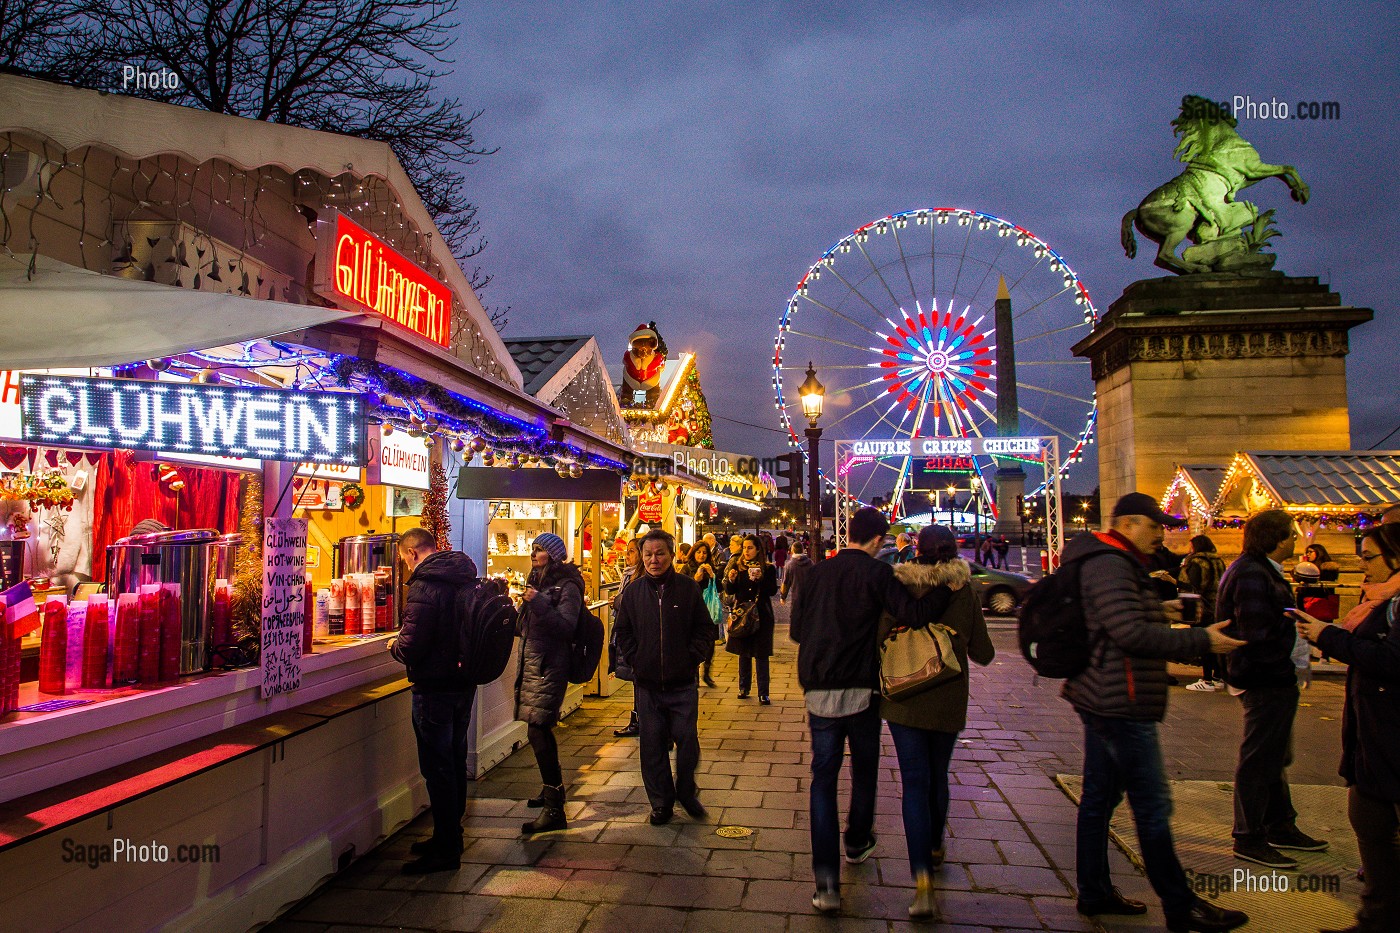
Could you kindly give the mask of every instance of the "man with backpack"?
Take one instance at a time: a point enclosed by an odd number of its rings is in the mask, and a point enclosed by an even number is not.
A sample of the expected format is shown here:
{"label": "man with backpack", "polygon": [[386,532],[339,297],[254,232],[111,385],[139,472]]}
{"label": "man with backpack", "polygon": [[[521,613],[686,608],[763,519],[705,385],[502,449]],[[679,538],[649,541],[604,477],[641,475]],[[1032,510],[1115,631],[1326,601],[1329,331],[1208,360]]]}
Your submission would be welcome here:
{"label": "man with backpack", "polygon": [[418,858],[403,865],[404,874],[415,875],[458,869],[463,846],[461,822],[466,809],[466,767],[468,728],[476,689],[469,672],[462,667],[459,648],[461,629],[458,613],[460,591],[478,586],[477,568],[468,556],[458,551],[438,551],[433,535],[421,528],[412,528],[400,537],[399,552],[410,571],[402,628],[389,647],[392,657],[405,665],[412,688],[412,718],[421,772],[425,781],[433,820],[433,836],[410,847]]}
{"label": "man with backpack", "polygon": [[[640,540],[642,574],[619,594],[613,625],[621,662],[632,668],[639,729],[641,770],[651,808],[649,822],[656,827],[671,822],[676,801],[697,821],[708,815],[699,798],[694,774],[699,761],[697,669],[712,649],[715,629],[698,584],[691,577],[675,572],[673,566],[675,543],[670,533],[654,528]],[[670,748],[676,747],[675,774],[671,771]]]}
{"label": "man with backpack", "polygon": [[1075,587],[1089,646],[1087,666],[1066,681],[1062,693],[1078,712],[1085,726],[1085,757],[1082,794],[1077,818],[1077,856],[1078,912],[1087,915],[1141,915],[1148,906],[1125,897],[1112,885],[1107,854],[1110,817],[1126,792],[1130,800],[1148,878],[1162,902],[1167,928],[1173,933],[1227,931],[1248,922],[1244,912],[1221,908],[1196,896],[1176,855],[1170,827],[1171,800],[1156,726],[1165,716],[1168,688],[1167,659],[1193,659],[1209,652],[1226,653],[1244,643],[1223,635],[1224,621],[1206,628],[1172,629],[1171,622],[1180,620],[1180,601],[1163,604],[1148,572],[1152,555],[1164,540],[1163,527],[1185,524],[1163,512],[1151,497],[1137,492],[1123,496],[1114,506],[1110,531],[1081,534],[1068,543],[1057,575],[1068,574],[1063,584]]}

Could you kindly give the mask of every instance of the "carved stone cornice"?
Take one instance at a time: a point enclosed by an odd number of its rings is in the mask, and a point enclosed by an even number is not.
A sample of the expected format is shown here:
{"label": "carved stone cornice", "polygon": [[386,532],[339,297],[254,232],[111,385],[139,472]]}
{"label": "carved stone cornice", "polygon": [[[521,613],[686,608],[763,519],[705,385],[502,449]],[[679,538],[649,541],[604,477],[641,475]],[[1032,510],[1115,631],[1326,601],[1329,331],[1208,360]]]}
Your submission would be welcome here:
{"label": "carved stone cornice", "polygon": [[1259,280],[1231,289],[1244,307],[1222,307],[1220,282],[1193,283],[1188,276],[1173,280],[1154,280],[1131,285],[1090,334],[1073,347],[1074,355],[1090,359],[1093,377],[1097,382],[1135,361],[1153,361],[1264,359],[1345,356],[1349,351],[1349,329],[1373,319],[1372,309],[1340,306],[1338,298],[1314,280],[1282,279]]}

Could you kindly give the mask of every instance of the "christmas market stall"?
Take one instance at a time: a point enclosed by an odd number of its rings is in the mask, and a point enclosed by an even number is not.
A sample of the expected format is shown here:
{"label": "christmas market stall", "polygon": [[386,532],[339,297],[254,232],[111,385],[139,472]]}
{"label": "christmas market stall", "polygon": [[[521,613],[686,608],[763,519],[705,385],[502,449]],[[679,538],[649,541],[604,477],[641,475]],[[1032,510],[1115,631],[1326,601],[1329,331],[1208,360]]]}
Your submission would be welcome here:
{"label": "christmas market stall", "polygon": [[[405,577],[396,555],[397,534],[420,525],[488,570],[487,500],[449,508],[449,469],[470,455],[489,472],[513,475],[512,464],[576,483],[610,475],[614,502],[629,452],[531,395],[444,237],[386,144],[0,75],[0,327],[0,510],[0,572],[6,574],[0,764],[0,907],[15,928],[79,930],[110,926],[245,931],[268,921],[413,817],[427,802],[416,759],[405,670],[384,650],[397,625]],[[64,856],[64,845],[98,846],[116,836],[173,845],[196,838],[219,849],[215,864],[155,862],[98,873]],[[561,491],[543,498],[590,501]]]}
{"label": "christmas market stall", "polygon": [[1340,610],[1345,613],[1357,600],[1363,572],[1357,555],[1360,534],[1380,521],[1383,511],[1400,501],[1400,451],[1278,452],[1239,452],[1231,459],[1211,507],[1211,522],[1205,532],[1215,538],[1222,555],[1239,553],[1242,526],[1250,514],[1265,509],[1283,509],[1295,517],[1304,537],[1297,544],[1294,561],[1300,561],[1308,544],[1320,544],[1340,566],[1340,581],[1336,589],[1341,598]]}
{"label": "christmas market stall", "polygon": [[1183,545],[1190,536],[1210,532],[1213,506],[1228,467],[1224,464],[1177,465],[1171,482],[1160,499],[1160,506],[1166,513],[1186,518],[1188,526],[1181,530],[1168,530],[1169,546]]}

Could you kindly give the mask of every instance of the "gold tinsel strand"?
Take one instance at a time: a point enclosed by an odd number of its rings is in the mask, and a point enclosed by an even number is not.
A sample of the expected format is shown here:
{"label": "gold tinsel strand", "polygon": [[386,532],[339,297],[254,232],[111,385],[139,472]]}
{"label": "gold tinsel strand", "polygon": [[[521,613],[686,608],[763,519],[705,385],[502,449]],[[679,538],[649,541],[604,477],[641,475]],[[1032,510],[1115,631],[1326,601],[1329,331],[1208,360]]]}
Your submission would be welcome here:
{"label": "gold tinsel strand", "polygon": [[231,602],[231,615],[235,637],[240,640],[247,636],[260,637],[263,568],[261,550],[263,535],[263,485],[260,476],[245,474],[240,481],[240,514],[238,532],[244,537],[235,564],[234,590]]}

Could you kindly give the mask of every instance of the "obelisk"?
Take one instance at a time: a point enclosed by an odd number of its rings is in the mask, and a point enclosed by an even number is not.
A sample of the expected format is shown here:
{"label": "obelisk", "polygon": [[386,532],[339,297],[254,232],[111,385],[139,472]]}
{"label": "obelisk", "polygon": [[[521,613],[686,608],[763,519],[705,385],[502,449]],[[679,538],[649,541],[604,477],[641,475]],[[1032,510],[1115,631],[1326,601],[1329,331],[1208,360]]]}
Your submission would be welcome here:
{"label": "obelisk", "polygon": [[[1012,308],[1009,292],[1003,276],[999,282],[994,308],[996,348],[997,402],[997,428],[1000,436],[1018,436],[1020,431]],[[1026,474],[1015,460],[997,459],[996,479],[997,520],[992,533],[1010,536],[1019,535],[1022,527],[1017,504],[1025,489]]]}

